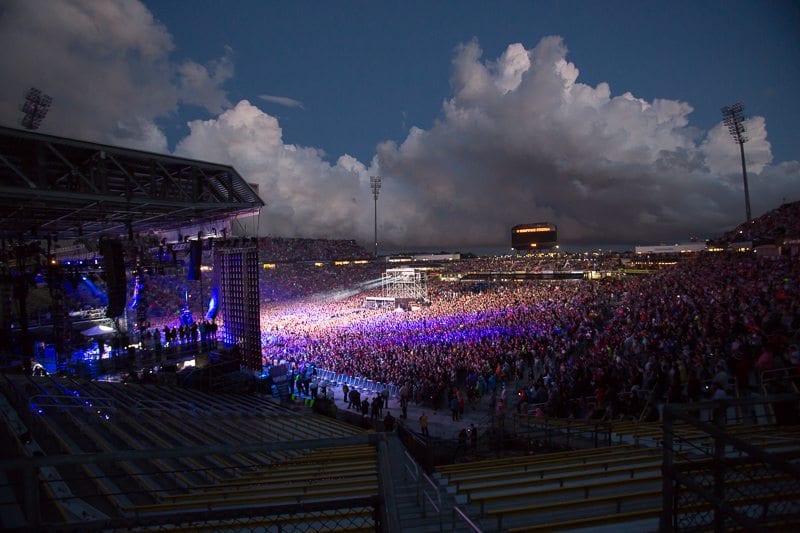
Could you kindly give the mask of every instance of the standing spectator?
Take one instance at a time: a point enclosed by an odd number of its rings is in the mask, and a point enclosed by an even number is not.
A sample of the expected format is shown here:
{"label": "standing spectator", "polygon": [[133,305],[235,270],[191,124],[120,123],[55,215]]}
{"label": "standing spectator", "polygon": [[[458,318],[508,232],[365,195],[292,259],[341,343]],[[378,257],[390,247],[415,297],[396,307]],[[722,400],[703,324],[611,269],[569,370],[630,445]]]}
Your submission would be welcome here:
{"label": "standing spectator", "polygon": [[716,373],[712,379],[713,385],[718,385],[721,390],[726,391],[728,387],[729,380],[729,376],[725,369],[726,366],[724,362],[720,361],[715,366]]}
{"label": "standing spectator", "polygon": [[381,404],[382,408],[385,407],[388,409],[389,405],[389,390],[385,385],[381,393],[382,400]]}
{"label": "standing spectator", "polygon": [[372,400],[371,405],[371,420],[376,421],[380,414],[380,401],[381,401],[379,396],[375,396]]}
{"label": "standing spectator", "polygon": [[361,408],[362,420],[368,416],[370,409],[370,403],[368,399],[364,398],[361,403]]}
{"label": "standing spectator", "polygon": [[384,430],[387,432],[392,432],[394,429],[394,423],[395,419],[394,418],[389,410],[387,410],[387,412],[384,418]]}
{"label": "standing spectator", "polygon": [[[727,407],[718,405],[718,406],[713,407],[712,412],[713,422],[718,425],[723,426],[727,423]],[[719,383],[715,382],[714,384],[715,390],[712,396],[712,400],[727,400],[729,397],[725,389]]]}
{"label": "standing spectator", "polygon": [[759,357],[755,365],[756,370],[761,374],[768,371],[772,370],[775,366],[774,361],[774,356],[772,351],[768,346]]}

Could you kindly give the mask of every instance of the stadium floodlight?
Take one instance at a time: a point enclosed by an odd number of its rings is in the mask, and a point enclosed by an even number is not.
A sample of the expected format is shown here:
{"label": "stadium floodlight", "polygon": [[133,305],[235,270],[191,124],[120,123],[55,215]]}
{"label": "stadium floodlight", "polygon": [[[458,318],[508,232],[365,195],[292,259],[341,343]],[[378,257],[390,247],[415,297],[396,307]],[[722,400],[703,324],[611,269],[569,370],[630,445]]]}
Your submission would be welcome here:
{"label": "stadium floodlight", "polygon": [[377,225],[377,202],[381,185],[382,176],[370,176],[370,184],[374,199],[374,256],[377,257],[378,255],[378,248]]}
{"label": "stadium floodlight", "polygon": [[738,102],[730,106],[721,107],[724,122],[733,138],[740,148],[741,161],[743,178],[746,212],[746,221],[751,223],[751,212],[748,183],[745,158],[743,146],[748,140],[744,123],[743,105]]}
{"label": "stadium floodlight", "polygon": [[39,129],[38,128],[48,112],[53,99],[50,96],[43,93],[38,89],[32,86],[25,95],[25,100],[20,109],[24,114],[21,120],[21,125],[25,128],[31,130]]}

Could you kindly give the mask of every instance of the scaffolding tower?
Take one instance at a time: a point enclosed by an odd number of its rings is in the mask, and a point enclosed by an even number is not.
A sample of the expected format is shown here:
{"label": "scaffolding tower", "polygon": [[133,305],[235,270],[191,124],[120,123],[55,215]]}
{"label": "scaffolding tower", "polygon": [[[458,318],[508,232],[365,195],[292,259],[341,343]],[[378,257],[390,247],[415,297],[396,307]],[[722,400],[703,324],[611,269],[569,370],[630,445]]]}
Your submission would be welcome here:
{"label": "scaffolding tower", "polygon": [[412,268],[398,268],[396,269],[387,269],[382,276],[382,289],[383,297],[401,300],[428,301],[427,272]]}

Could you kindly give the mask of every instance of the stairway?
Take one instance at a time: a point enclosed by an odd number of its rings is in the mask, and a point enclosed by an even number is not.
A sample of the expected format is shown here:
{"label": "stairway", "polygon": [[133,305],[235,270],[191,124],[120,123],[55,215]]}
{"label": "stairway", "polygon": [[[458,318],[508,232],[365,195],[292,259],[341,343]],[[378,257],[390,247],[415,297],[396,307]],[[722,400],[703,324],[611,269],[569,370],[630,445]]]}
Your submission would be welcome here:
{"label": "stairway", "polygon": [[[426,480],[422,468],[412,461],[396,432],[387,435],[392,481],[394,488],[395,502],[402,533],[437,533],[443,531],[469,532],[473,530],[459,520],[453,528],[453,508],[455,504],[452,495],[447,494],[438,484]],[[441,510],[437,512],[430,500]]]}

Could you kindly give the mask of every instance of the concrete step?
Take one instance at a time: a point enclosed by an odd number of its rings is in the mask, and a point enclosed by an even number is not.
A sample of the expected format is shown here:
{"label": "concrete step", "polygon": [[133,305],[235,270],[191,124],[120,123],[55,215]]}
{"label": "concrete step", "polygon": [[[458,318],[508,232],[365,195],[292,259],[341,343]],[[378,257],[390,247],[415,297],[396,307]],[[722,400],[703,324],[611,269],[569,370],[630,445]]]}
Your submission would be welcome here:
{"label": "concrete step", "polygon": [[[436,533],[442,531],[471,531],[465,525],[457,523],[454,530],[452,519],[453,500],[440,487],[441,503],[441,513],[437,514],[428,501],[424,501],[425,506],[420,505],[417,481],[409,477],[404,465],[409,461],[405,453],[405,449],[396,434],[390,434],[388,447],[392,466],[392,477],[394,488],[395,503],[403,532],[422,533]],[[433,487],[428,486],[428,493],[432,495]]]}

